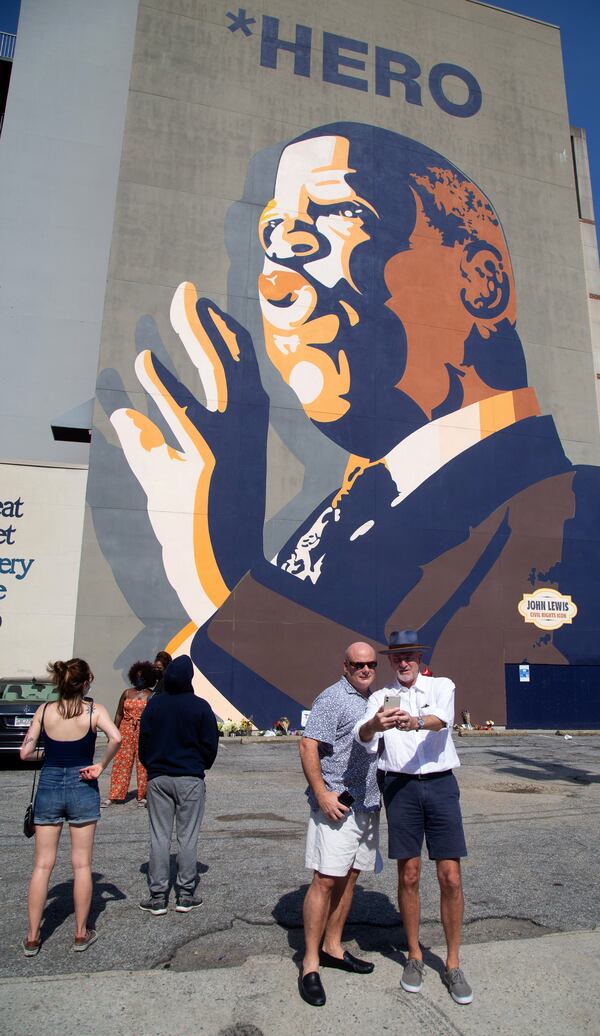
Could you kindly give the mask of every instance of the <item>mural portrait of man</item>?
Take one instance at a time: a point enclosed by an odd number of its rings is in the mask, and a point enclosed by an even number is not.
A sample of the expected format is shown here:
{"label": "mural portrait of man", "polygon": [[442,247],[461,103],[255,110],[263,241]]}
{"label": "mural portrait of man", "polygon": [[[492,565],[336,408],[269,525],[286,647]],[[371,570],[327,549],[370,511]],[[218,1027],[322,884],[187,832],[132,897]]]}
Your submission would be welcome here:
{"label": "mural portrait of man", "polygon": [[[149,350],[140,353],[136,376],[162,415],[163,424],[130,407],[116,409],[111,418],[129,466],[147,498],[147,514],[162,551],[164,570],[191,623],[178,635],[175,629],[168,651],[189,650],[200,674],[227,702],[262,726],[282,711],[297,716],[330,677],[331,660],[355,639],[385,644],[391,628],[414,628],[432,648],[431,668],[453,674],[462,703],[506,721],[504,663],[577,664],[593,658],[599,630],[596,609],[600,564],[592,508],[598,469],[570,464],[550,416],[542,416],[527,371],[517,327],[517,297],[511,257],[498,214],[482,190],[451,162],[414,139],[362,123],[333,123],[302,134],[282,148],[271,198],[260,215],[258,231],[264,259],[257,285],[266,355],[316,430],[348,454],[345,475],[314,510],[297,521],[273,558],[263,550],[269,404],[256,361],[263,348],[240,323],[185,281],[174,294],[170,321],[197,373],[197,385],[185,384]],[[573,597],[578,618],[548,634],[524,621],[517,608],[523,596],[543,587]]]}

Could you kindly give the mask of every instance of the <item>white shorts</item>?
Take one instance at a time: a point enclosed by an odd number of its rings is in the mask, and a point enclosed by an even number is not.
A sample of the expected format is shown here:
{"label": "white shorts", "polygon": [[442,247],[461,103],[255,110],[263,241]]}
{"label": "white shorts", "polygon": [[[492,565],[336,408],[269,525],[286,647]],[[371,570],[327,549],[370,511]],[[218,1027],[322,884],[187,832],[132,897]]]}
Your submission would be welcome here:
{"label": "white shorts", "polygon": [[330,820],[319,810],[310,813],[306,844],[305,867],[329,876],[345,876],[352,869],[363,871],[374,871],[379,841],[379,811],[355,813],[351,810],[342,820],[334,821]]}

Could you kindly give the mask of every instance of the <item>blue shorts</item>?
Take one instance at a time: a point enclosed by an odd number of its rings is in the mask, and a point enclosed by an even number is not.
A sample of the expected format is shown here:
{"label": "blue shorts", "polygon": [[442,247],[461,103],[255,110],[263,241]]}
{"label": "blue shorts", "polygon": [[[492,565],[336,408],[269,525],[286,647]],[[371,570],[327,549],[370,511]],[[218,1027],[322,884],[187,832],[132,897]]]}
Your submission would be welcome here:
{"label": "blue shorts", "polygon": [[97,780],[85,781],[81,778],[79,766],[71,767],[62,767],[42,766],[34,806],[34,823],[42,825],[57,824],[67,821],[72,824],[82,824],[100,820],[100,796]]}
{"label": "blue shorts", "polygon": [[381,783],[388,824],[388,855],[390,859],[409,859],[421,856],[424,836],[430,860],[456,859],[467,856],[460,804],[460,792],[455,776],[450,770],[441,775],[422,780],[405,774],[386,774]]}

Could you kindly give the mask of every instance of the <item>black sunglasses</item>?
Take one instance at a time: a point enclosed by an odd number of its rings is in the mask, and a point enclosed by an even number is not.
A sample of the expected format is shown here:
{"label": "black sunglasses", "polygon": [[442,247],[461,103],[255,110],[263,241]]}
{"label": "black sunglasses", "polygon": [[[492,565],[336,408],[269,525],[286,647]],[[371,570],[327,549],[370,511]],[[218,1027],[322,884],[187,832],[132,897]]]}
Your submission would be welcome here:
{"label": "black sunglasses", "polygon": [[346,658],[346,663],[355,670],[358,670],[367,667],[371,670],[377,669],[378,661],[376,660],[364,662],[358,661],[352,661]]}

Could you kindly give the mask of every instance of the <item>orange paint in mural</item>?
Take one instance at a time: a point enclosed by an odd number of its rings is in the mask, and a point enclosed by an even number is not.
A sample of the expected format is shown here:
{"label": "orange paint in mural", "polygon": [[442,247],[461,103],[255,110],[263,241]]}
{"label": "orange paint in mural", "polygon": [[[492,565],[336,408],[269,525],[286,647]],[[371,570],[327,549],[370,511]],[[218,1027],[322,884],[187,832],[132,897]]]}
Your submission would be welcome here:
{"label": "orange paint in mural", "polygon": [[190,282],[186,282],[183,286],[184,304],[187,321],[190,328],[200,347],[209,359],[212,366],[216,384],[217,396],[217,408],[219,412],[224,412],[227,406],[228,396],[226,376],[222,363],[215,348],[198,317],[196,309],[196,303],[198,298],[195,286]]}
{"label": "orange paint in mural", "polygon": [[145,415],[131,409],[127,409],[126,413],[131,419],[133,423],[140,431],[140,446],[149,453],[155,448],[165,447],[170,458],[174,460],[179,460],[181,459],[177,451],[166,444],[161,432],[153,422]]}
{"label": "orange paint in mural", "polygon": [[[166,400],[177,419],[193,443],[203,462],[202,476],[198,480],[194,505],[194,515],[205,517],[208,513],[208,502],[210,482],[215,466],[215,457],[203,436],[187,417],[186,408],[178,405],[161,382],[153,366],[151,354],[147,354],[146,370],[157,391]],[[221,575],[213,550],[207,521],[202,520],[194,522],[194,559],[199,582],[212,603],[218,607],[226,600],[230,592]]]}

